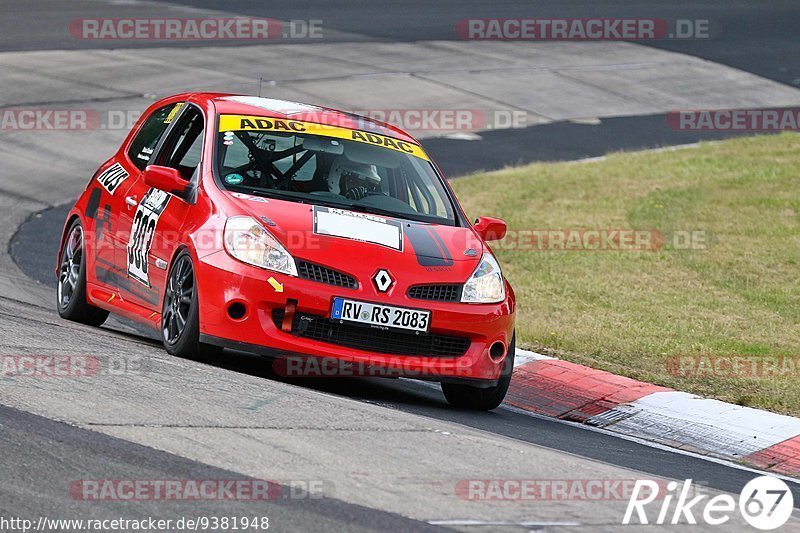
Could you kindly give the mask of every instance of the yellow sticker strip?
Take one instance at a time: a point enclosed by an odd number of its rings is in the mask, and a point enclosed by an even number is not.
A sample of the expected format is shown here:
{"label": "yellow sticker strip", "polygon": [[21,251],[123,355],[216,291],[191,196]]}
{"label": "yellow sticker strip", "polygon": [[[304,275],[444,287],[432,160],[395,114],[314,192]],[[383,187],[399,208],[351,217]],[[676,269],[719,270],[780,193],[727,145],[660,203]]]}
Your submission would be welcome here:
{"label": "yellow sticker strip", "polygon": [[427,154],[418,145],[382,135],[328,125],[307,122],[256,116],[236,115],[221,115],[219,121],[219,132],[232,131],[277,131],[289,133],[298,133],[323,136],[365,143],[413,155],[424,160],[429,161]]}
{"label": "yellow sticker strip", "polygon": [[175,105],[168,115],[164,120],[164,124],[168,124],[172,122],[172,121],[180,110],[181,110],[184,104],[183,102],[179,102],[175,104]]}

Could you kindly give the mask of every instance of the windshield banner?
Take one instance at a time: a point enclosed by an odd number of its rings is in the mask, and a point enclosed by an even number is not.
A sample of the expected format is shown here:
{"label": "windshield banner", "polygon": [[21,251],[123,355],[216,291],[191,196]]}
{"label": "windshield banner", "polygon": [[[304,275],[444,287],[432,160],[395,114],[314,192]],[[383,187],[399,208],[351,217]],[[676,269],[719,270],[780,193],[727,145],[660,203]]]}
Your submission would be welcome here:
{"label": "windshield banner", "polygon": [[381,135],[329,125],[278,118],[240,115],[221,115],[219,121],[219,131],[273,131],[300,134],[316,135],[342,139],[374,145],[409,154],[428,161],[428,157],[420,146],[412,143]]}

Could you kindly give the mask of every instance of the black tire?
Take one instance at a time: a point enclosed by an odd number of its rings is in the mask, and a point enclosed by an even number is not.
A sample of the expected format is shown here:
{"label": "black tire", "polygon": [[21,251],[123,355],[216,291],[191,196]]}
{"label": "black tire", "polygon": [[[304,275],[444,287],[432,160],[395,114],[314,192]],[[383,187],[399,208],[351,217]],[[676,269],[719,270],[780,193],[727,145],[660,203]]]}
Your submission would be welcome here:
{"label": "black tire", "polygon": [[175,356],[189,359],[200,360],[209,359],[221,352],[222,348],[205,344],[199,342],[200,329],[199,316],[199,306],[194,267],[190,253],[183,251],[175,260],[169,273],[162,309],[162,317],[161,334],[163,345],[168,353]]}
{"label": "black tire", "polygon": [[491,410],[497,408],[502,402],[507,393],[513,372],[515,355],[515,334],[510,344],[497,385],[487,388],[480,388],[468,385],[449,383],[441,383],[441,387],[445,397],[451,406],[475,410]]}
{"label": "black tire", "polygon": [[76,219],[69,227],[61,250],[56,293],[56,304],[59,315],[64,319],[92,326],[99,327],[106,321],[110,313],[103,309],[90,305],[86,298],[86,256],[84,232],[80,220]]}

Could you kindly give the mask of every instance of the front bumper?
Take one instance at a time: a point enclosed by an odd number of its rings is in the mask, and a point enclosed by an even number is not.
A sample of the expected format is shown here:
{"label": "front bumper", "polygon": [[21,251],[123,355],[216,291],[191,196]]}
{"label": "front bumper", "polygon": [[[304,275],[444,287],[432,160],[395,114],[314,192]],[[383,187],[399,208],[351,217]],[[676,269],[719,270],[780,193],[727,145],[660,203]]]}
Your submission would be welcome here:
{"label": "front bumper", "polygon": [[[497,342],[508,348],[513,335],[514,323],[513,294],[509,291],[505,302],[497,304],[467,304],[410,299],[406,295],[406,286],[399,286],[388,295],[379,294],[371,284],[362,281],[357,289],[344,288],[267,271],[241,263],[221,251],[199,260],[197,273],[200,304],[201,340],[207,343],[258,353],[276,358],[275,369],[291,377],[366,375],[392,377],[409,377],[438,381],[469,382],[489,387],[498,379],[506,355],[491,357],[488,349]],[[335,296],[410,308],[427,309],[432,312],[429,335],[445,340],[460,338],[468,339],[468,348],[457,356],[439,349],[430,351],[431,342],[408,342],[411,351],[418,345],[428,353],[407,352],[401,355],[379,351],[370,346],[355,347],[341,344],[341,336],[333,342],[320,335],[310,338],[299,330],[300,318],[326,322]],[[391,337],[394,333],[364,327],[364,335],[358,336],[362,343],[365,336],[382,336],[375,346],[384,346],[386,351],[397,351],[403,341],[430,341],[434,339],[410,339],[406,336]],[[230,312],[232,305],[245,316]],[[282,291],[276,290],[276,284],[282,285]],[[272,277],[278,284],[268,283]],[[282,320],[288,312],[289,320]]]}

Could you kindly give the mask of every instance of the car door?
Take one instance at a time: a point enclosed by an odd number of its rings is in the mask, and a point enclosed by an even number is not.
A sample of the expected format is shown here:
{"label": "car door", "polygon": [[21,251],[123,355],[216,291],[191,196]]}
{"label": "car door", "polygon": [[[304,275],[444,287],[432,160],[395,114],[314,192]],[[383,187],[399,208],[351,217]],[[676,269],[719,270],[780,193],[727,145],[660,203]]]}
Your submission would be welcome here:
{"label": "car door", "polygon": [[[170,261],[181,240],[182,227],[191,206],[187,200],[166,192],[149,187],[141,176],[131,182],[125,193],[126,208],[121,211],[120,226],[129,229],[122,234],[117,250],[116,262],[124,271],[129,281],[133,302],[159,313]],[[149,163],[177,169],[188,185],[199,178],[204,128],[204,119],[202,113],[196,106],[188,105],[183,108],[151,155]]]}
{"label": "car door", "polygon": [[90,202],[94,211],[96,252],[95,273],[97,280],[113,289],[117,289],[122,296],[129,296],[131,289],[125,271],[117,260],[117,249],[127,244],[126,229],[122,223],[122,215],[131,209],[130,200],[126,200],[127,193],[133,183],[138,180],[156,146],[163,136],[172,120],[182,107],[184,102],[173,102],[159,107],[150,112],[140,123],[127,148],[121,151],[95,178],[96,190],[92,192]]}

